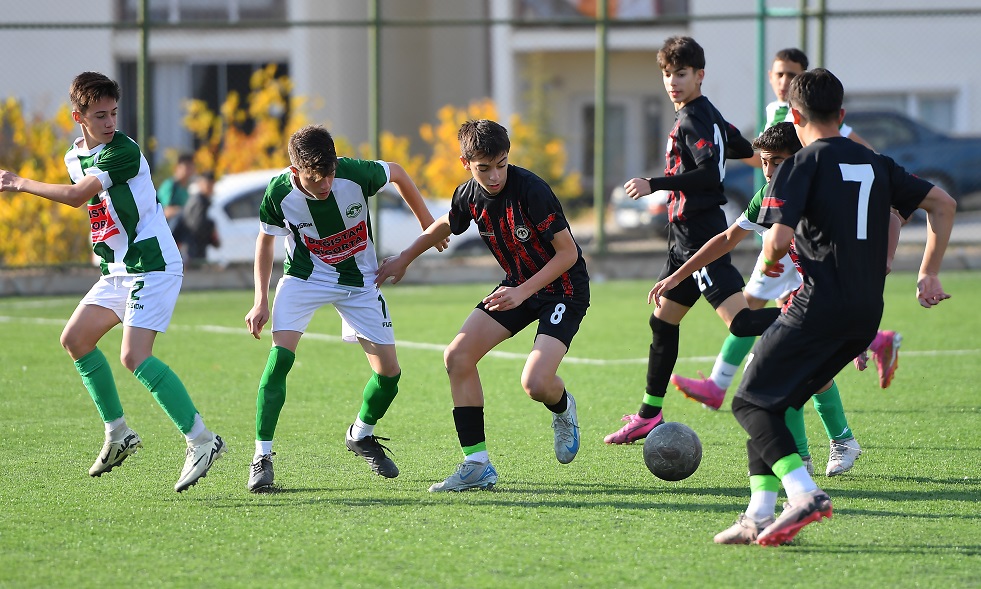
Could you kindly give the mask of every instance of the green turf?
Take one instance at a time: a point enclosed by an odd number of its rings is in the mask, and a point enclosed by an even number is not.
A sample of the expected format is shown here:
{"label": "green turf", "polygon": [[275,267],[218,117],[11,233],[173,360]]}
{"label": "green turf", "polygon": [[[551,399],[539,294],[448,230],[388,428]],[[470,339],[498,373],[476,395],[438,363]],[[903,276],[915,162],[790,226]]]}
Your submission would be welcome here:
{"label": "green turf", "polygon": [[[808,526],[788,547],[715,546],[711,536],[731,524],[748,500],[744,435],[728,408],[711,413],[670,390],[664,407],[669,420],[685,422],[699,433],[705,450],[701,468],[685,482],[669,483],[654,479],[643,465],[641,445],[610,447],[601,438],[620,426],[620,415],[635,412],[642,396],[649,336],[646,281],[594,283],[592,307],[560,373],[577,399],[582,430],[582,450],[573,464],[562,466],[553,457],[549,413],[524,395],[518,379],[533,333],[521,334],[480,364],[487,400],[488,448],[501,477],[496,492],[432,495],[425,489],[451,472],[460,459],[441,351],[489,285],[386,288],[395,323],[403,374],[399,396],[376,433],[388,437],[402,475],[391,481],[372,476],[365,463],[344,448],[343,433],[357,413],[368,368],[359,346],[338,343],[339,321],[332,309],[320,311],[298,351],[276,440],[277,494],[253,495],[245,491],[254,438],[255,392],[271,340],[253,341],[242,321],[251,304],[251,292],[183,293],[168,333],[159,339],[154,352],[180,374],[208,424],[225,438],[231,450],[198,485],[180,496],[172,490],[183,461],[183,439],[146,391],[117,363],[120,329],[110,332],[100,346],[113,365],[127,418],[144,439],[144,448],[124,465],[98,480],[86,476],[103,438],[97,413],[57,338],[78,297],[0,299],[0,413],[2,420],[0,506],[0,587],[718,587],[977,587],[981,581],[981,449],[977,389],[981,356],[981,273],[948,273],[942,279],[954,298],[929,311],[917,307],[912,274],[889,276],[884,327],[899,329],[905,336],[900,370],[890,390],[878,390],[874,370],[860,373],[848,367],[838,379],[850,423],[865,451],[852,472],[838,478],[815,477],[834,500],[834,519]],[[709,370],[725,330],[703,301],[684,319],[678,373]],[[816,466],[822,471],[828,455],[827,439],[812,409],[806,415]]]}

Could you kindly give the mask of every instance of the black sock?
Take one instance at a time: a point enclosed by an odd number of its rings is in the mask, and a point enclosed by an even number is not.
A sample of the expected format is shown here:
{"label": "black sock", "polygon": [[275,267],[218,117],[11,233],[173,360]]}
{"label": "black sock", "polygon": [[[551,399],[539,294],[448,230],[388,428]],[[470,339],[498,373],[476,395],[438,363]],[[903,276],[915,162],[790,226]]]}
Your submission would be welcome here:
{"label": "black sock", "polygon": [[558,402],[553,405],[544,405],[552,412],[558,414],[562,413],[567,410],[568,402],[568,395],[566,390],[564,390],[562,396]]}

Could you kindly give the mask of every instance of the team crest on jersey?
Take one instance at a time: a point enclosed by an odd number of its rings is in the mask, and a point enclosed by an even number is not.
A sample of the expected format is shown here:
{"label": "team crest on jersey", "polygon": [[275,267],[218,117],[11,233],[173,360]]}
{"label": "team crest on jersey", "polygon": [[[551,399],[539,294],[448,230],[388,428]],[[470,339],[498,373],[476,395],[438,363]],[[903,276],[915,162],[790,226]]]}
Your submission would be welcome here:
{"label": "team crest on jersey", "polygon": [[517,225],[514,230],[514,234],[517,240],[525,243],[530,237],[531,233],[528,228],[522,225]]}
{"label": "team crest on jersey", "polygon": [[97,204],[88,204],[88,210],[90,219],[91,241],[93,244],[103,242],[111,237],[120,233],[119,229],[108,211],[108,206],[105,201],[101,201]]}
{"label": "team crest on jersey", "polygon": [[347,217],[352,219],[357,217],[361,213],[363,206],[361,203],[353,203],[346,209],[345,214]]}
{"label": "team crest on jersey", "polygon": [[366,223],[362,221],[355,226],[321,239],[316,239],[304,234],[303,237],[304,243],[310,253],[318,257],[326,264],[335,265],[366,249],[368,244],[368,233]]}

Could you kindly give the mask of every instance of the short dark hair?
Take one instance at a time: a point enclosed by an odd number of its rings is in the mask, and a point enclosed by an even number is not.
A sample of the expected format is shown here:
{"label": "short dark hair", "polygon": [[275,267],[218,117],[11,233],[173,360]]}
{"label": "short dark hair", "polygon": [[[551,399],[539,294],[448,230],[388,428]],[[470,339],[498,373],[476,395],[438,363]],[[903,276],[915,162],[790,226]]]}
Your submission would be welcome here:
{"label": "short dark hair", "polygon": [[705,57],[703,48],[691,37],[685,36],[675,36],[667,38],[657,54],[657,62],[662,71],[672,67],[680,68],[691,67],[695,70],[703,70],[705,66]]}
{"label": "short dark hair", "polygon": [[806,55],[802,50],[795,48],[785,48],[776,53],[773,61],[784,61],[793,62],[801,65],[803,70],[808,70],[809,61]]}
{"label": "short dark hair", "polygon": [[780,153],[793,154],[803,148],[798,137],[793,123],[787,122],[780,122],[766,129],[754,140],[752,145],[755,150],[760,151],[765,151],[771,153]]}
{"label": "short dark hair", "polygon": [[324,177],[329,176],[335,173],[338,160],[334,142],[330,133],[322,125],[308,125],[294,132],[289,141],[288,152],[291,164],[299,170],[311,171]]}
{"label": "short dark hair", "polygon": [[836,121],[842,108],[843,96],[843,87],[839,79],[827,69],[821,68],[816,68],[803,72],[792,80],[789,93],[789,100],[791,107],[797,109],[807,119],[822,123]]}
{"label": "short dark hair", "polygon": [[486,119],[465,121],[458,131],[458,137],[462,157],[467,161],[471,161],[480,156],[489,157],[506,154],[510,151],[510,142],[506,128],[494,121]]}
{"label": "short dark hair", "polygon": [[70,100],[73,108],[84,115],[91,104],[107,97],[111,98],[118,102],[121,95],[119,84],[102,73],[88,71],[77,75],[73,80],[70,86]]}
{"label": "short dark hair", "polygon": [[194,154],[190,152],[183,152],[178,155],[176,163],[179,164],[195,164]]}

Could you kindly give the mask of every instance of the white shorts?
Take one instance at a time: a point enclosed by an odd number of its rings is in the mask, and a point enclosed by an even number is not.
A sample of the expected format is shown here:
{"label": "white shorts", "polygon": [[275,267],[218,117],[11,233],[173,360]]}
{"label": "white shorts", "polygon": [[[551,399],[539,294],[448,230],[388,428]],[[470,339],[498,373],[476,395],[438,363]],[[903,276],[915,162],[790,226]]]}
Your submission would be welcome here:
{"label": "white shorts", "polygon": [[115,312],[125,326],[139,327],[162,333],[166,331],[173,313],[182,283],[183,276],[156,272],[138,275],[118,276],[103,276],[88,292],[81,300],[80,304],[104,307]]}
{"label": "white shorts", "polygon": [[761,251],[758,257],[754,271],[749,279],[745,288],[746,293],[758,299],[765,300],[783,300],[803,284],[800,275],[789,254],[785,255],[780,261],[784,267],[784,271],[779,277],[773,278],[766,276],[755,270],[760,268],[763,264],[764,257]]}
{"label": "white shorts", "polygon": [[330,286],[286,275],[278,283],[272,309],[272,331],[290,331],[305,332],[316,311],[325,305],[332,304],[342,320],[342,339],[347,342],[355,342],[362,338],[377,344],[395,344],[394,332],[387,304],[380,290],[373,286],[357,288]]}

